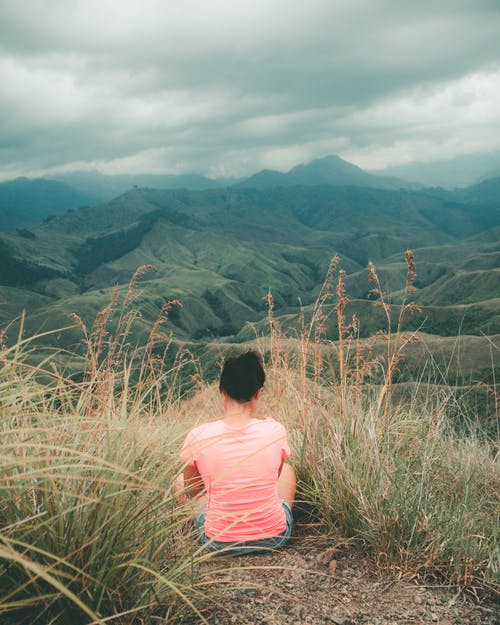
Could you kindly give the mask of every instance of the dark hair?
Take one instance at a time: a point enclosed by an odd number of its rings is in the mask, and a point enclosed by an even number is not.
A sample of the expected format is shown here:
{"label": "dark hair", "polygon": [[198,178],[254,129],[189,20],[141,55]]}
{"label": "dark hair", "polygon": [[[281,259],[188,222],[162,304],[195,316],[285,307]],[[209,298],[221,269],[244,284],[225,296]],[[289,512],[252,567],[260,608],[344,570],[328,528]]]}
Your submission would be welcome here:
{"label": "dark hair", "polygon": [[224,392],[232,399],[239,402],[245,402],[250,401],[258,391],[263,387],[265,380],[265,374],[260,355],[254,351],[250,350],[237,357],[228,358],[225,362],[221,374],[219,384],[219,390]]}

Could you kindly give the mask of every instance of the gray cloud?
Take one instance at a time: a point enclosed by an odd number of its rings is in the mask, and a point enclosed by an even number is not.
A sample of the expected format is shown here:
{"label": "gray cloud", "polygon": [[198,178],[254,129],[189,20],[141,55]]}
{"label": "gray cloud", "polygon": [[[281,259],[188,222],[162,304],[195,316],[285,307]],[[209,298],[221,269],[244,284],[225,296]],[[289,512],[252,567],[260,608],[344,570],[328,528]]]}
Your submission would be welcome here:
{"label": "gray cloud", "polygon": [[303,3],[280,0],[217,0],[168,3],[157,0],[86,0],[31,0],[28,5],[11,0],[0,0],[0,117],[3,126],[0,141],[0,173],[2,177],[61,168],[97,167],[105,171],[194,171],[240,175],[265,166],[285,169],[300,161],[334,152],[367,167],[445,157],[499,148],[500,52],[500,4],[496,0],[471,2],[463,0],[407,2],[399,0],[312,0]]}

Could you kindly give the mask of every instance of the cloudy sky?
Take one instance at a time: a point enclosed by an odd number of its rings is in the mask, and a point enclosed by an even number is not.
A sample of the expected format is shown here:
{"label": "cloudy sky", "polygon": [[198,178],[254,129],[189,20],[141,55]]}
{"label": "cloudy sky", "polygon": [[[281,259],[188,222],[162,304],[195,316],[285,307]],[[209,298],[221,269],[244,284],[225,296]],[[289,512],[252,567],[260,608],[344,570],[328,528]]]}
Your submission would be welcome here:
{"label": "cloudy sky", "polygon": [[0,178],[96,168],[105,173],[180,173],[196,171],[211,176],[240,176],[265,168],[285,170],[301,162],[334,153],[367,169],[500,151],[500,0],[0,0]]}

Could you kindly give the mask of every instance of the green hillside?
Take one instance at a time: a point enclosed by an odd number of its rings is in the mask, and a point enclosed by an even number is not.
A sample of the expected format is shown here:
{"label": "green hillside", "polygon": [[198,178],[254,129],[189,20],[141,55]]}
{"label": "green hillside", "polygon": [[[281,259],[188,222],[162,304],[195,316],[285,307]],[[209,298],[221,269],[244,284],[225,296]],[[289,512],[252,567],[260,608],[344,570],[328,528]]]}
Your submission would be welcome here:
{"label": "green hillside", "polygon": [[[171,312],[169,327],[176,339],[191,341],[249,340],[249,321],[264,332],[266,308],[263,297],[272,291],[276,316],[289,329],[300,327],[300,309],[306,317],[316,298],[333,254],[340,255],[340,267],[346,271],[346,290],[351,301],[349,312],[359,317],[361,336],[369,336],[383,326],[384,317],[369,298],[368,261],[375,261],[383,289],[389,292],[394,307],[401,301],[406,272],[403,250],[413,248],[417,265],[415,301],[423,307],[422,315],[407,320],[407,329],[421,328],[427,333],[445,337],[499,333],[500,264],[499,213],[492,204],[463,203],[426,192],[323,185],[265,189],[215,189],[203,191],[135,189],[103,205],[72,210],[33,227],[29,238],[18,233],[0,234],[0,321],[4,326],[26,310],[26,334],[67,326],[69,313],[77,312],[87,324],[108,304],[115,284],[124,293],[133,274],[141,265],[154,265],[142,278],[136,304],[141,312],[136,331],[151,325],[167,300],[180,300],[183,306]],[[60,347],[78,344],[81,334],[75,329],[54,339]],[[329,338],[336,339],[335,323],[327,322]]]}
{"label": "green hillside", "polygon": [[93,196],[76,189],[65,183],[52,180],[40,179],[17,178],[17,179],[4,182],[0,182],[0,231],[18,229],[24,238],[33,238],[33,233],[26,228],[45,219],[85,205],[95,204],[96,200]]}

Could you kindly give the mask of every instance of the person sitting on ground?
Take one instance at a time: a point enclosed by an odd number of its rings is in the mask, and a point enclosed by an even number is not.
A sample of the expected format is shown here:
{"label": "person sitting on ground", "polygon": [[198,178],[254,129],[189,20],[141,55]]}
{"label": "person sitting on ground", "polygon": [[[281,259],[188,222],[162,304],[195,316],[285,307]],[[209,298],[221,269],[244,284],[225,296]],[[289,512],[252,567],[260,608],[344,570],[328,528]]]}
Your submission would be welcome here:
{"label": "person sitting on ground", "polygon": [[284,460],[291,456],[285,427],[271,417],[259,418],[254,415],[266,379],[260,356],[252,350],[225,361],[218,386],[224,402],[224,414],[219,420],[203,423],[189,432],[182,446],[181,457],[185,463],[183,475],[186,494],[190,497],[198,497],[204,509],[195,516],[195,526],[200,534],[201,542],[211,551],[223,551],[228,554],[279,548],[290,539],[293,523],[292,509],[296,487],[295,473],[292,466]]}

